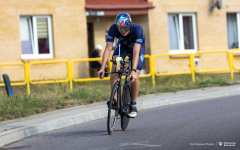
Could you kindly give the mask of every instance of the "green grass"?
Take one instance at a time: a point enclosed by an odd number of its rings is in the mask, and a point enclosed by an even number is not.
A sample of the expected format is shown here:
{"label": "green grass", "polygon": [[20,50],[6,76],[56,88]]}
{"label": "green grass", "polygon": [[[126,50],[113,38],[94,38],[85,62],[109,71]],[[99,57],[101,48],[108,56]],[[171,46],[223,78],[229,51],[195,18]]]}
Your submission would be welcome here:
{"label": "green grass", "polygon": [[[81,105],[89,104],[97,102],[105,101],[109,98],[110,94],[110,88],[109,81],[96,81],[92,82],[73,83],[73,90],[69,90],[69,86],[67,83],[55,84],[31,85],[31,93],[28,97],[26,90],[26,86],[16,86],[12,87],[15,96],[12,99],[7,96],[4,86],[0,88],[0,121],[23,117],[45,112],[54,110],[59,109]],[[152,86],[152,82],[151,78],[141,78],[140,81],[141,87],[139,92],[139,96],[141,95],[161,93],[170,92],[176,92],[181,90],[185,90],[208,87],[219,86],[225,86],[237,84],[236,80],[232,81],[229,75],[202,75],[196,74],[196,82],[192,84],[192,79],[190,75],[166,76],[156,77],[156,83],[155,87]],[[235,74],[234,78],[240,78],[240,74]]]}

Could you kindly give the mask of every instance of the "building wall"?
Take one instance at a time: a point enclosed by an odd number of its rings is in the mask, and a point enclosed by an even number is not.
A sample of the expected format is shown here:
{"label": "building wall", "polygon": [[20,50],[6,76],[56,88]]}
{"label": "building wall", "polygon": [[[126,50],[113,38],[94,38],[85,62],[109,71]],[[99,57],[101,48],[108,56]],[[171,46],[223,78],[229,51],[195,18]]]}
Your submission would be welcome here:
{"label": "building wall", "polygon": [[[85,10],[85,0],[70,0],[66,1],[54,0],[19,0],[17,3],[14,0],[0,1],[0,63],[6,63],[23,62],[49,60],[68,60],[84,58],[88,58],[88,53],[87,22],[94,22],[94,44],[101,44],[104,48],[106,43],[105,33],[115,21],[115,16],[86,17]],[[227,25],[226,13],[231,12],[240,12],[239,1],[235,0],[223,1],[223,7],[219,10],[216,8],[209,12],[209,7],[211,0],[151,0],[147,1],[152,2],[155,8],[149,10],[149,15],[132,15],[133,22],[140,24],[143,28],[146,38],[146,54],[164,54],[169,53],[168,16],[169,13],[196,13],[198,51],[221,50],[228,50]],[[54,59],[37,59],[31,60],[21,59],[20,19],[21,15],[52,15],[53,41]],[[31,66],[31,79],[66,78],[67,73],[65,64],[60,64],[56,65],[35,65]],[[156,59],[156,68],[157,72],[189,71],[189,59],[186,57],[163,57]],[[222,54],[204,55],[197,56],[199,60],[198,69],[208,69],[220,67],[224,68],[228,67],[227,61],[228,55]],[[12,80],[24,80],[23,66],[18,67],[0,67],[0,74],[9,73]],[[74,77],[79,78],[88,77],[89,73],[89,67],[88,63],[74,63]],[[234,64],[240,64],[240,60],[236,56]]]}
{"label": "building wall", "polygon": [[[84,58],[88,58],[87,33],[86,21],[85,8],[85,0],[69,0],[65,1],[55,0],[21,0],[17,1],[11,0],[5,1],[0,1],[0,51],[0,63],[27,62],[31,61],[54,60],[68,60]],[[53,43],[54,59],[37,59],[31,60],[27,59],[25,60],[21,59],[21,50],[20,27],[20,15],[52,15],[52,25]],[[67,72],[63,71],[63,76],[58,73],[56,74],[53,72],[58,72],[58,67],[51,66],[47,66],[43,65],[43,67],[50,71],[46,73],[46,78],[52,78],[52,74],[54,74],[59,78],[65,78]],[[76,76],[86,76],[89,74],[85,71],[76,70]],[[34,71],[33,76],[40,76],[44,73],[40,71]],[[0,73],[8,72],[6,67],[1,67]],[[17,76],[24,77],[15,73],[16,74],[10,78],[18,80]],[[81,69],[87,69],[87,65]],[[22,70],[19,67],[18,71]],[[38,68],[42,68],[39,65]]]}
{"label": "building wall", "polygon": [[[228,50],[227,24],[227,19],[226,17],[228,12],[240,12],[239,1],[235,0],[223,1],[223,6],[220,10],[215,7],[213,11],[209,11],[209,6],[212,0],[204,0],[206,1],[198,0],[160,0],[149,0],[155,7],[149,11],[149,24],[150,40],[150,44],[151,54],[162,54],[169,53],[169,42],[168,19],[168,13],[196,13],[197,35],[198,51],[221,50]],[[212,67],[215,68],[220,66],[228,66],[228,61],[222,61],[227,59],[228,55],[222,54],[217,54],[213,56],[205,55],[199,56],[199,60],[198,69],[208,69]],[[173,72],[177,68],[183,71],[189,70],[189,63],[185,63],[188,67],[180,65],[178,60],[185,61],[189,58],[179,57],[168,57],[165,62],[166,64],[161,67],[156,67],[157,72],[166,72],[167,69]],[[163,63],[160,58],[156,60],[156,65]],[[217,62],[217,60],[221,60]],[[223,67],[221,68],[227,68]]]}

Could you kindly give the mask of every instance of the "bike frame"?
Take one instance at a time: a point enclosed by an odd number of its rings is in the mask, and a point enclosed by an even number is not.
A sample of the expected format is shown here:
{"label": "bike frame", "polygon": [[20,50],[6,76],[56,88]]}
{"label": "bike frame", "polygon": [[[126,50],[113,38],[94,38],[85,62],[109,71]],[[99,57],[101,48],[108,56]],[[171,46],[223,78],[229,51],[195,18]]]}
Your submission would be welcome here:
{"label": "bike frame", "polygon": [[[117,82],[119,86],[118,91],[120,97],[119,98],[120,102],[120,106],[119,108],[119,103],[117,103],[117,107],[115,108],[119,109],[119,112],[121,116],[122,116],[122,115],[127,113],[127,110],[123,110],[122,107],[123,109],[124,94],[126,93],[122,93],[122,83],[121,85],[122,76],[125,75],[125,79],[124,83],[123,92],[125,91],[124,89],[127,84],[130,88],[130,82],[128,78],[129,78],[130,74],[130,65],[132,69],[132,56],[130,55],[128,55],[129,59],[128,61],[123,61],[121,62],[123,66],[126,64],[127,64],[127,69],[121,69],[117,72],[106,72],[105,74],[119,73],[118,74]],[[114,63],[114,62],[112,59],[111,61]]]}

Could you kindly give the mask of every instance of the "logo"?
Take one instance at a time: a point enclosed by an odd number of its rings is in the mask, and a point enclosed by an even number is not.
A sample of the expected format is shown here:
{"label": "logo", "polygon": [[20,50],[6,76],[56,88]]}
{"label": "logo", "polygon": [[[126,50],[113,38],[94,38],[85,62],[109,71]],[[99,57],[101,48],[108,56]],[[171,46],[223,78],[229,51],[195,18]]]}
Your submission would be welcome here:
{"label": "logo", "polygon": [[126,20],[125,17],[121,16],[119,19],[120,22],[124,22]]}
{"label": "logo", "polygon": [[114,38],[108,35],[107,38],[108,39],[112,39]]}
{"label": "logo", "polygon": [[131,18],[130,17],[128,21],[128,18],[122,16],[122,17],[119,18],[119,21],[116,22],[118,22],[117,25],[122,26],[120,27],[125,26],[126,26],[131,22]]}
{"label": "logo", "polygon": [[140,57],[140,58],[143,63],[144,57],[143,53]]}
{"label": "logo", "polygon": [[124,27],[125,26],[125,22],[121,22],[119,25],[120,27]]}
{"label": "logo", "polygon": [[136,39],[136,42],[141,43],[142,43],[142,39]]}
{"label": "logo", "polygon": [[218,142],[219,147],[220,146],[229,147],[235,147],[236,146],[236,142]]}
{"label": "logo", "polygon": [[120,37],[119,40],[124,40],[124,38],[122,37]]}

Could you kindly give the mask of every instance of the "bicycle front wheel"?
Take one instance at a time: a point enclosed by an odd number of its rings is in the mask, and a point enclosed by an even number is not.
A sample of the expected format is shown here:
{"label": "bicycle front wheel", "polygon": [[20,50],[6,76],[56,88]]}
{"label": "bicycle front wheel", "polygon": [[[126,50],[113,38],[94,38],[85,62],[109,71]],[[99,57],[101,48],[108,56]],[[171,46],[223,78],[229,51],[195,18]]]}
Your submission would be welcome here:
{"label": "bicycle front wheel", "polygon": [[108,133],[111,135],[113,132],[115,128],[117,120],[119,109],[117,107],[118,105],[117,104],[113,105],[114,97],[116,93],[117,95],[117,103],[119,103],[120,97],[119,98],[120,94],[118,93],[119,91],[118,89],[120,88],[118,82],[116,82],[113,87],[112,89],[109,105],[108,112],[107,125]]}
{"label": "bicycle front wheel", "polygon": [[129,112],[131,104],[131,97],[130,92],[131,94],[130,89],[130,88],[127,84],[125,87],[124,85],[123,94],[123,99],[124,97],[123,104],[123,109],[125,112],[121,117],[121,127],[124,132],[127,128],[129,123],[130,118],[126,115],[129,113]]}

